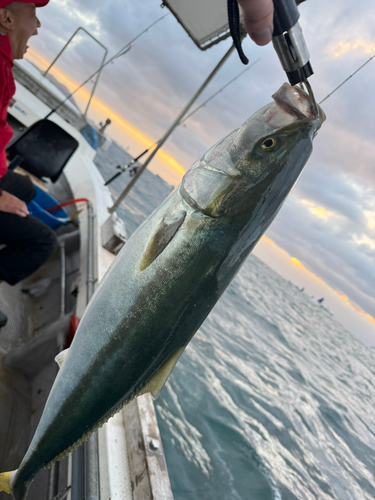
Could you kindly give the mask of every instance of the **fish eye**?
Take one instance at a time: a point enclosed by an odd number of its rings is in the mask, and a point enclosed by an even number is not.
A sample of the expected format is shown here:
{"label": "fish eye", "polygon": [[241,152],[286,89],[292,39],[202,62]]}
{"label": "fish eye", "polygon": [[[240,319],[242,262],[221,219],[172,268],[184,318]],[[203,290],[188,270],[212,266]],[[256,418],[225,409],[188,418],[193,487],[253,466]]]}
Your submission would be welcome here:
{"label": "fish eye", "polygon": [[266,152],[273,150],[276,146],[277,142],[275,138],[269,137],[262,141],[262,142],[260,145],[261,150],[264,151],[268,151]]}

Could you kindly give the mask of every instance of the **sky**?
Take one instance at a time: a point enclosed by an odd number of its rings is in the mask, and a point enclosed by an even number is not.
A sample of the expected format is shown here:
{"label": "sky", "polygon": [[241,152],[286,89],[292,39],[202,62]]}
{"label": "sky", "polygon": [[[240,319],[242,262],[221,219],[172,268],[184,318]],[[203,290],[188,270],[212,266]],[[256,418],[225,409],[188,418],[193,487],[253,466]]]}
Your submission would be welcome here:
{"label": "sky", "polygon": [[[327,306],[344,325],[366,343],[375,345],[375,126],[375,58],[322,105],[328,118],[315,141],[313,154],[293,191],[255,251],[257,255],[280,274],[306,289],[308,294],[325,296]],[[105,69],[101,76],[89,118],[98,122],[110,117],[113,123],[107,132],[134,157],[161,137],[187,102],[231,45],[228,39],[206,51],[200,51],[171,13],[134,42],[130,51]],[[250,61],[261,60],[174,132],[150,166],[151,170],[176,186],[187,168],[213,144],[239,126],[256,110],[271,101],[271,96],[286,79],[272,46],[258,47],[246,37],[243,46]],[[373,0],[308,0],[300,6],[302,28],[308,45],[315,74],[309,79],[319,102],[375,53],[375,8]],[[44,70],[77,28],[83,26],[106,46],[109,58],[169,10],[160,8],[160,0],[52,0],[48,6],[38,10],[42,26],[38,37],[31,38],[28,58]],[[72,91],[75,82],[83,82],[100,64],[104,50],[83,34],[78,36],[59,61],[55,75]],[[197,106],[244,69],[235,52],[196,102]],[[84,107],[87,91],[76,97],[79,104]]]}

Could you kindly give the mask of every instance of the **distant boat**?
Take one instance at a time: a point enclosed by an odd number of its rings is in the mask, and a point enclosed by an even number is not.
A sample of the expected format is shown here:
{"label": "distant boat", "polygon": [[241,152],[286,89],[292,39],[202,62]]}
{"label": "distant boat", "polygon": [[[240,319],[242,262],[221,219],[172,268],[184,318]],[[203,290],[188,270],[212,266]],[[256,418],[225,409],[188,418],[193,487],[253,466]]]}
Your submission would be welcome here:
{"label": "distant boat", "polygon": [[325,300],[323,296],[322,298],[318,299],[317,302],[318,304],[321,308],[328,316],[332,317],[335,315],[332,312],[322,305],[324,300]]}

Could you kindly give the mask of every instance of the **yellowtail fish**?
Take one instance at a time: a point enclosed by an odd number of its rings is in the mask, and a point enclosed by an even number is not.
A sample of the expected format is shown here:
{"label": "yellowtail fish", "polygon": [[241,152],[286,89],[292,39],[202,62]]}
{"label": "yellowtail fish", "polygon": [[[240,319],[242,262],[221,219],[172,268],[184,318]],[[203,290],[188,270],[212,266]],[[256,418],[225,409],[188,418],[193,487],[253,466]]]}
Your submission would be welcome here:
{"label": "yellowtail fish", "polygon": [[149,392],[157,396],[185,348],[274,218],[297,180],[311,153],[313,140],[323,120],[323,113],[315,108],[310,99],[301,89],[284,84],[273,96],[274,102],[260,109],[239,128],[220,141],[192,165],[183,178],[181,183],[134,234],[111,266],[95,293],[81,321],[71,348],[60,358],[61,368],[53,386],[34,437],[24,458],[17,471],[0,475],[0,486],[18,500],[26,499],[29,485],[39,470],[66,455],[137,395]]}

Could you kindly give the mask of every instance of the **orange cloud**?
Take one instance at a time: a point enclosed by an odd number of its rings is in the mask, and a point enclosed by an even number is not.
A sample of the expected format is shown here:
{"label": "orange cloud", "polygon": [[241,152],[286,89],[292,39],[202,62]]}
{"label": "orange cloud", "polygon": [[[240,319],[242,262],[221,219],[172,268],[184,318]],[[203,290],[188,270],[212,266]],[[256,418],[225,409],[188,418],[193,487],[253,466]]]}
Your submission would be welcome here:
{"label": "orange cloud", "polygon": [[[92,105],[102,110],[112,121],[116,123],[145,147],[149,148],[155,145],[155,142],[145,135],[109,107],[102,101],[95,97],[92,100]],[[184,175],[186,169],[180,164],[170,155],[161,149],[156,153],[166,166],[176,171],[180,176]],[[53,67],[50,72],[71,89],[79,87],[80,83],[76,82],[55,67]],[[28,59],[38,66],[42,65],[46,69],[49,65],[48,61],[41,56],[40,54],[29,48],[28,53]],[[82,98],[88,100],[90,96],[90,92],[83,88],[76,93]]]}
{"label": "orange cloud", "polygon": [[308,200],[303,199],[299,201],[301,202],[300,203],[308,207],[309,212],[314,215],[324,220],[326,220],[335,215],[331,212],[322,207],[320,207],[316,205],[312,202]]}
{"label": "orange cloud", "polygon": [[364,313],[364,316],[371,322],[375,325],[375,318],[370,315],[366,313]]}
{"label": "orange cloud", "polygon": [[301,263],[300,261],[293,257],[291,257],[291,261],[298,265],[302,267],[304,267]]}
{"label": "orange cloud", "polygon": [[330,53],[334,58],[338,58],[351,52],[358,50],[366,54],[371,55],[375,53],[375,42],[363,39],[357,39],[347,42],[340,42],[334,46],[330,48]]}
{"label": "orange cloud", "polygon": [[344,301],[349,303],[350,301],[348,297],[343,294],[339,295],[338,295],[343,301],[344,299]]}
{"label": "orange cloud", "polygon": [[310,276],[324,285],[330,288],[329,285],[328,285],[319,277],[306,268],[300,261],[293,257],[290,257],[290,260],[299,267],[299,268]]}

